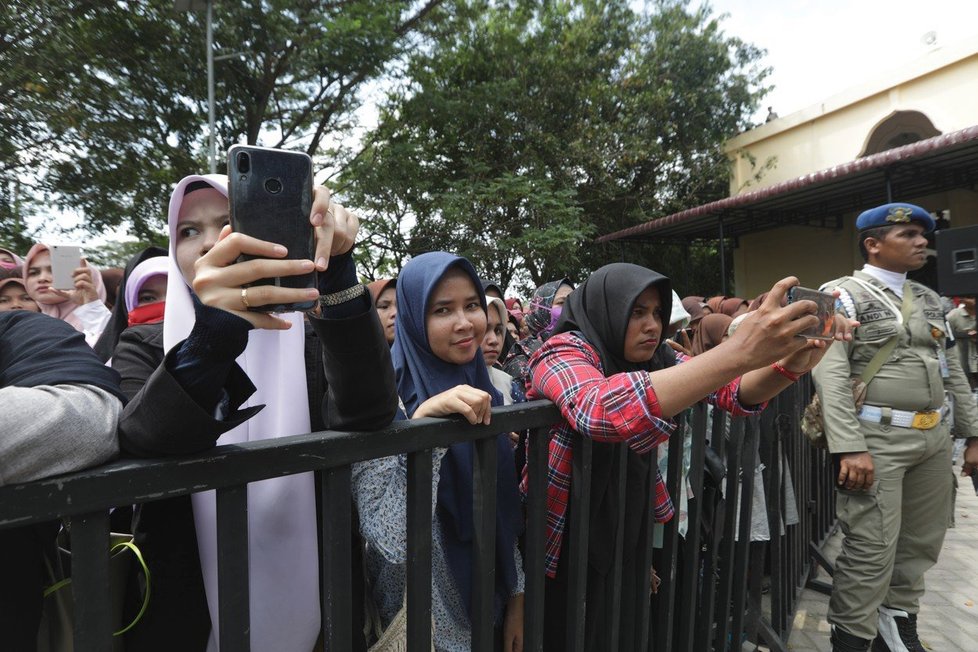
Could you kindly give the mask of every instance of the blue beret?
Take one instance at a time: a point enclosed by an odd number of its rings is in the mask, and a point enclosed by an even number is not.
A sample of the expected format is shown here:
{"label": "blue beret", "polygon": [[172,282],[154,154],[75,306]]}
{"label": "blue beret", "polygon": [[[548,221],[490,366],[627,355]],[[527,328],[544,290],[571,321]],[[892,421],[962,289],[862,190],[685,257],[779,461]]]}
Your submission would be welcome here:
{"label": "blue beret", "polygon": [[912,222],[919,222],[924,228],[926,233],[933,231],[936,225],[935,221],[928,211],[919,206],[907,203],[889,203],[865,211],[859,215],[856,221],[856,227],[858,231]]}

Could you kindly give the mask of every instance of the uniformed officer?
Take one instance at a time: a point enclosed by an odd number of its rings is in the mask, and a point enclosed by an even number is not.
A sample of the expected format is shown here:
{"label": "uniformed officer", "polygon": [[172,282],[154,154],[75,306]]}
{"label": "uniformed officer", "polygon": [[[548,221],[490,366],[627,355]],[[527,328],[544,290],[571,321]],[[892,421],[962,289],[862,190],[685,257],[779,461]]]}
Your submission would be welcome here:
{"label": "uniformed officer", "polygon": [[976,312],[975,308],[976,302],[974,296],[962,298],[961,305],[947,313],[948,324],[955,339],[961,365],[972,388],[978,388],[978,348],[975,341],[976,335]]}
{"label": "uniformed officer", "polygon": [[[837,514],[845,536],[834,574],[828,618],[831,624],[834,652],[875,651],[923,651],[916,632],[917,601],[924,592],[924,573],[937,561],[949,519],[952,494],[948,405],[952,405],[958,432],[968,436],[978,433],[978,414],[957,355],[945,355],[945,341],[948,331],[938,294],[906,277],[907,272],[922,267],[926,261],[927,234],[936,226],[927,210],[911,204],[891,203],[863,212],[857,219],[860,251],[867,263],[862,270],[823,285],[824,290],[840,289],[839,309],[860,322],[852,342],[831,348],[813,373],[822,406],[828,445],[838,472]],[[850,378],[860,376],[879,350],[895,339],[884,361],[870,381],[861,411],[855,409]],[[978,459],[978,438],[970,438],[965,458],[968,470]]]}

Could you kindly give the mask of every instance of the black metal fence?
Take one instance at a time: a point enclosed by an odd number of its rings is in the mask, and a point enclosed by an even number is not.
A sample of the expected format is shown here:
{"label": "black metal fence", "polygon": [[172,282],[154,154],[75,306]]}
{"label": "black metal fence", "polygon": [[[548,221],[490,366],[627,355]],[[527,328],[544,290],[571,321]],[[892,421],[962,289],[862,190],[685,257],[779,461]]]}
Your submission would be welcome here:
{"label": "black metal fence", "polygon": [[[123,461],[68,476],[0,488],[0,528],[24,526],[60,518],[71,519],[76,650],[110,650],[112,623],[105,597],[109,592],[109,508],[210,490],[217,490],[219,617],[221,650],[248,650],[249,606],[246,484],[271,477],[311,471],[319,475],[321,491],[323,618],[326,650],[352,649],[351,558],[351,464],[406,452],[408,480],[407,604],[409,649],[429,650],[431,638],[431,449],[462,441],[475,442],[474,550],[473,651],[489,651],[492,644],[496,432],[530,429],[528,463],[530,468],[525,551],[526,577],[525,648],[543,650],[545,505],[548,426],[560,418],[555,406],[543,401],[495,409],[489,429],[449,420],[426,419],[397,423],[380,432],[325,432],[215,448],[209,453],[180,459]],[[633,623],[619,621],[606,632],[607,649],[654,650],[658,652],[740,649],[742,639],[761,640],[774,649],[784,649],[797,595],[809,574],[812,552],[829,532],[834,520],[834,503],[826,455],[809,447],[798,430],[798,415],[811,390],[804,380],[775,399],[761,416],[729,421],[717,410],[709,424],[704,404],[690,410],[692,444],[688,532],[679,537],[677,518],[665,526],[662,547],[654,550],[651,524],[643,535],[644,556],[639,567],[654,565],[663,582],[652,600],[647,582],[633,598],[639,603]],[[587,548],[587,527],[574,526],[566,533],[571,557],[567,611],[568,650],[583,647]],[[591,443],[583,438],[575,442],[570,523],[587,523]],[[763,468],[771,542],[753,544],[749,537],[755,453]],[[791,469],[802,522],[782,528],[783,460]],[[682,489],[683,427],[670,440],[668,484],[675,499]],[[723,492],[704,470],[707,445],[715,451],[726,467]],[[770,600],[762,600],[764,576],[770,577]],[[621,562],[613,564],[619,582]],[[744,509],[736,510],[738,494]]]}

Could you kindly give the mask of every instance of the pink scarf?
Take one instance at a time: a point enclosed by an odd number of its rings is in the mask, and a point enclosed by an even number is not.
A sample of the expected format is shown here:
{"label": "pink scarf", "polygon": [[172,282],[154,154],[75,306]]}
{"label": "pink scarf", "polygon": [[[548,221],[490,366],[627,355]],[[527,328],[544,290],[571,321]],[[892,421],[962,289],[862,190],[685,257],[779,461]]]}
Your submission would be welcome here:
{"label": "pink scarf", "polygon": [[[84,327],[81,321],[73,314],[79,306],[73,301],[67,298],[56,304],[44,304],[32,296],[36,301],[42,313],[65,321],[79,331],[84,333]],[[30,250],[24,260],[23,271],[23,281],[26,288],[29,269],[34,258],[40,253],[51,250],[47,244],[37,243]],[[99,270],[89,265],[93,283],[98,297],[103,303],[106,299],[106,289]]]}
{"label": "pink scarf", "polygon": [[0,253],[5,253],[12,257],[14,262],[10,263],[0,260],[0,269],[4,269],[9,270],[17,267],[23,265],[23,259],[11,250],[3,248],[0,248]]}

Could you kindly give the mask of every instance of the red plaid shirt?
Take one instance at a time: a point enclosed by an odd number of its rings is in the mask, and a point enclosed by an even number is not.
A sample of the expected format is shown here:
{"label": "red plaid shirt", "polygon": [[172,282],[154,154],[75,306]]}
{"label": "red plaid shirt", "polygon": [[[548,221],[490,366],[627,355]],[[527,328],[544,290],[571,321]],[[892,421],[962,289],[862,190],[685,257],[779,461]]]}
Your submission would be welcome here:
{"label": "red plaid shirt", "polygon": [[[530,359],[531,373],[528,400],[545,398],[555,402],[565,420],[552,426],[548,470],[546,571],[548,576],[555,577],[565,527],[572,468],[572,433],[576,431],[598,442],[613,443],[624,442],[637,453],[646,454],[668,439],[677,424],[672,420],[663,418],[648,372],[619,373],[605,378],[598,353],[587,341],[573,333],[563,333],[550,338]],[[736,416],[751,414],[764,408],[747,409],[737,401],[739,377],[707,397],[707,401]],[[656,468],[655,520],[666,523],[675,513],[665,482]],[[524,466],[520,490],[526,495],[528,469]],[[677,353],[677,363],[685,362],[688,358]]]}

